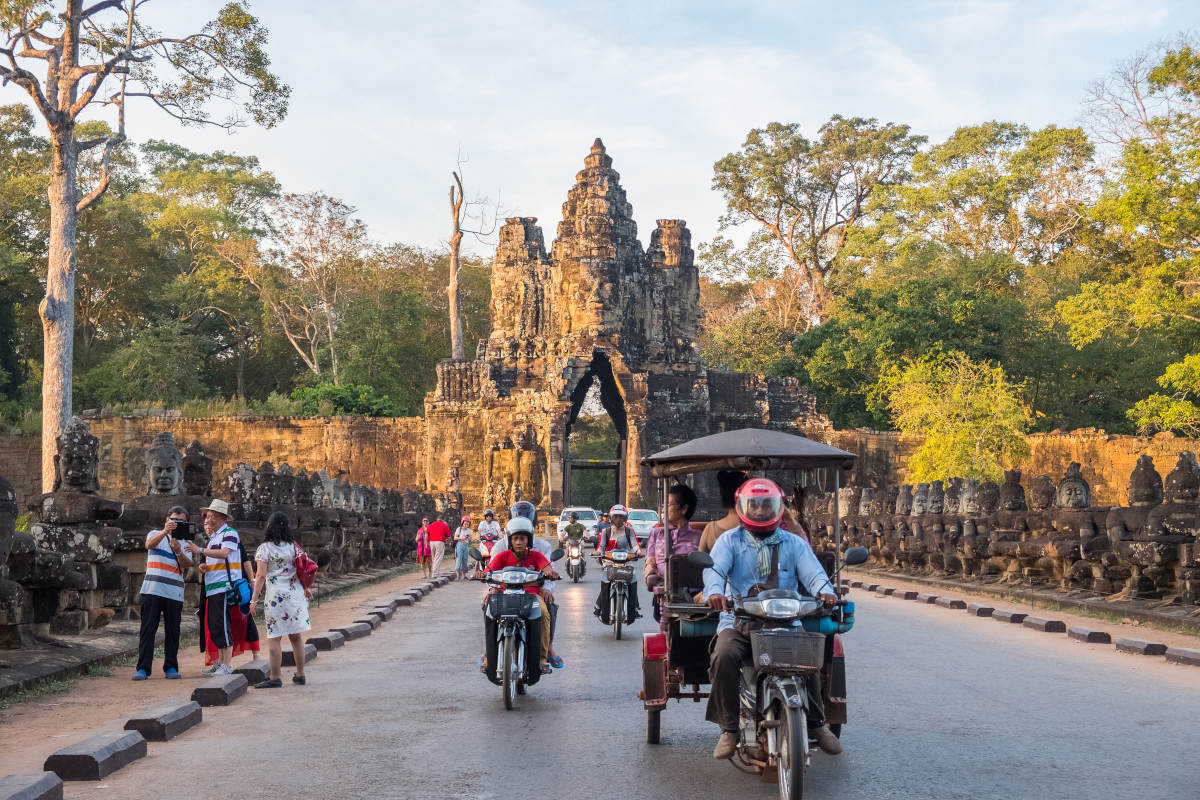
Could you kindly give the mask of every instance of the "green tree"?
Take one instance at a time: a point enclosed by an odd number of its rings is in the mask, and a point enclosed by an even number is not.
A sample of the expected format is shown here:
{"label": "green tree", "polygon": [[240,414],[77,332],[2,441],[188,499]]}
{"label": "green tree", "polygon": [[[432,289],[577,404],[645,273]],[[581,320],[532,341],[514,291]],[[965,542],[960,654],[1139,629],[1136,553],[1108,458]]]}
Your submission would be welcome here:
{"label": "green tree", "polygon": [[1002,368],[971,359],[960,352],[907,361],[888,376],[888,403],[897,429],[905,434],[922,437],[924,441],[908,461],[909,480],[926,481],[958,476],[998,480],[1002,477],[1004,465],[1028,456],[1029,447],[1025,437],[1030,417],[1028,409],[1020,401],[1017,388],[1009,382]]}

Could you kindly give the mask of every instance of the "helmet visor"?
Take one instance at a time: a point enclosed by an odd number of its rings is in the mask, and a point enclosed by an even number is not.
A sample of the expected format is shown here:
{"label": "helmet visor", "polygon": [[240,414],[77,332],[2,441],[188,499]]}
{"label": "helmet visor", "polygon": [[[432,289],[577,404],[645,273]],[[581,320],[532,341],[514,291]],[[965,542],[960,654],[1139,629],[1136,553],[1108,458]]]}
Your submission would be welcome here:
{"label": "helmet visor", "polygon": [[737,514],[742,518],[754,522],[769,524],[776,520],[781,516],[783,508],[783,498],[777,495],[757,496],[744,495],[738,498]]}

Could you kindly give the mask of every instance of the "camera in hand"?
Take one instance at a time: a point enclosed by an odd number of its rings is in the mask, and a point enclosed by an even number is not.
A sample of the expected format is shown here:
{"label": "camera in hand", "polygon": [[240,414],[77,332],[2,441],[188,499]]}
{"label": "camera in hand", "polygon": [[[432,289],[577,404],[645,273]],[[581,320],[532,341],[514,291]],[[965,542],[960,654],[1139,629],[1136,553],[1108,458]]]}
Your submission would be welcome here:
{"label": "camera in hand", "polygon": [[176,520],[173,535],[176,539],[185,539],[190,538],[192,534],[191,529],[191,523],[188,521],[184,521]]}

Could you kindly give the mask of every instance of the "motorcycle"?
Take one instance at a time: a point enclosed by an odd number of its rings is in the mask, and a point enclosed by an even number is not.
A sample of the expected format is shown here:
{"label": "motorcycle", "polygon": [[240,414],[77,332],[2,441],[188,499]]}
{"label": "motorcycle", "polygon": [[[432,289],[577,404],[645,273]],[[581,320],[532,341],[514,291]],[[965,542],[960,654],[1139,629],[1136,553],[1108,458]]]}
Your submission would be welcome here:
{"label": "motorcycle", "polygon": [[586,571],[586,561],[583,554],[582,542],[573,542],[567,544],[567,563],[566,567],[567,573],[571,580],[576,583],[580,581]]}
{"label": "motorcycle", "polygon": [[609,583],[610,624],[612,625],[615,639],[619,641],[622,637],[622,628],[624,624],[627,598],[629,587],[635,580],[633,565],[641,556],[624,550],[614,550],[606,553],[600,553],[597,557],[606,574],[605,580]]}
{"label": "motorcycle", "polygon": [[471,550],[470,554],[472,558],[476,563],[476,572],[477,576],[481,576],[490,562],[494,550],[499,539],[481,538],[477,547]]}
{"label": "motorcycle", "polygon": [[[854,627],[854,603],[841,599],[828,609],[820,602],[791,589],[765,589],[750,597],[734,597],[729,606],[736,620],[751,623],[749,634],[753,658],[743,666],[739,682],[740,712],[737,758],[751,770],[776,769],[780,800],[801,800],[804,774],[810,764],[813,745],[808,736],[807,717],[810,707],[808,679],[824,667],[826,642]],[[711,557],[703,553],[691,553],[687,560],[706,568],[712,567]],[[845,560],[850,564],[865,562],[865,549],[854,547]]]}
{"label": "motorcycle", "polygon": [[[527,622],[539,607],[536,595],[527,591],[530,587],[543,585],[546,579],[539,570],[513,566],[491,573],[485,572],[481,579],[485,584],[499,588],[500,592],[488,596],[484,613],[496,621],[497,663],[489,665],[501,686],[506,710],[512,710],[517,695],[525,694],[527,686]],[[476,549],[471,554],[477,561],[482,560],[482,554]],[[562,557],[562,551],[553,552],[551,562]],[[532,668],[537,671],[540,667],[535,663]],[[551,624],[547,617],[542,624]]]}

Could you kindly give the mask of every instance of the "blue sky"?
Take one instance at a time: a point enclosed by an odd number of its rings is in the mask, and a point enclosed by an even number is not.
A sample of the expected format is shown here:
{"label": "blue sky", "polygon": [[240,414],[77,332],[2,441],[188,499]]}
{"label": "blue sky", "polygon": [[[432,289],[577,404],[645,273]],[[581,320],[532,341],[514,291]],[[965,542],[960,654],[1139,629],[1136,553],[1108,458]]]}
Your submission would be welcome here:
{"label": "blue sky", "polygon": [[[512,0],[481,2],[403,2],[260,0],[251,6],[270,29],[273,64],[293,89],[289,119],[271,131],[245,128],[235,134],[182,127],[148,107],[130,113],[131,138],[168,138],[196,149],[223,149],[256,154],[290,191],[323,190],[356,206],[376,239],[437,247],[447,239],[449,177],[460,149],[467,157],[468,192],[501,197],[503,214],[539,216],[550,244],[566,193],[594,137],[602,136],[629,196],[644,244],[658,217],[686,218],[696,242],[712,238],[723,203],[710,188],[712,162],[738,147],[749,129],[772,121],[797,122],[810,134],[834,112],[904,122],[936,142],[959,126],[996,118],[1038,126],[1078,124],[1084,89],[1122,58],[1200,23],[1200,3],[1169,0],[1047,2],[835,2],[740,0],[725,2],[539,2]],[[156,25],[168,31],[212,16],[218,2],[151,3]],[[6,102],[18,91],[8,86],[0,91]]]}

